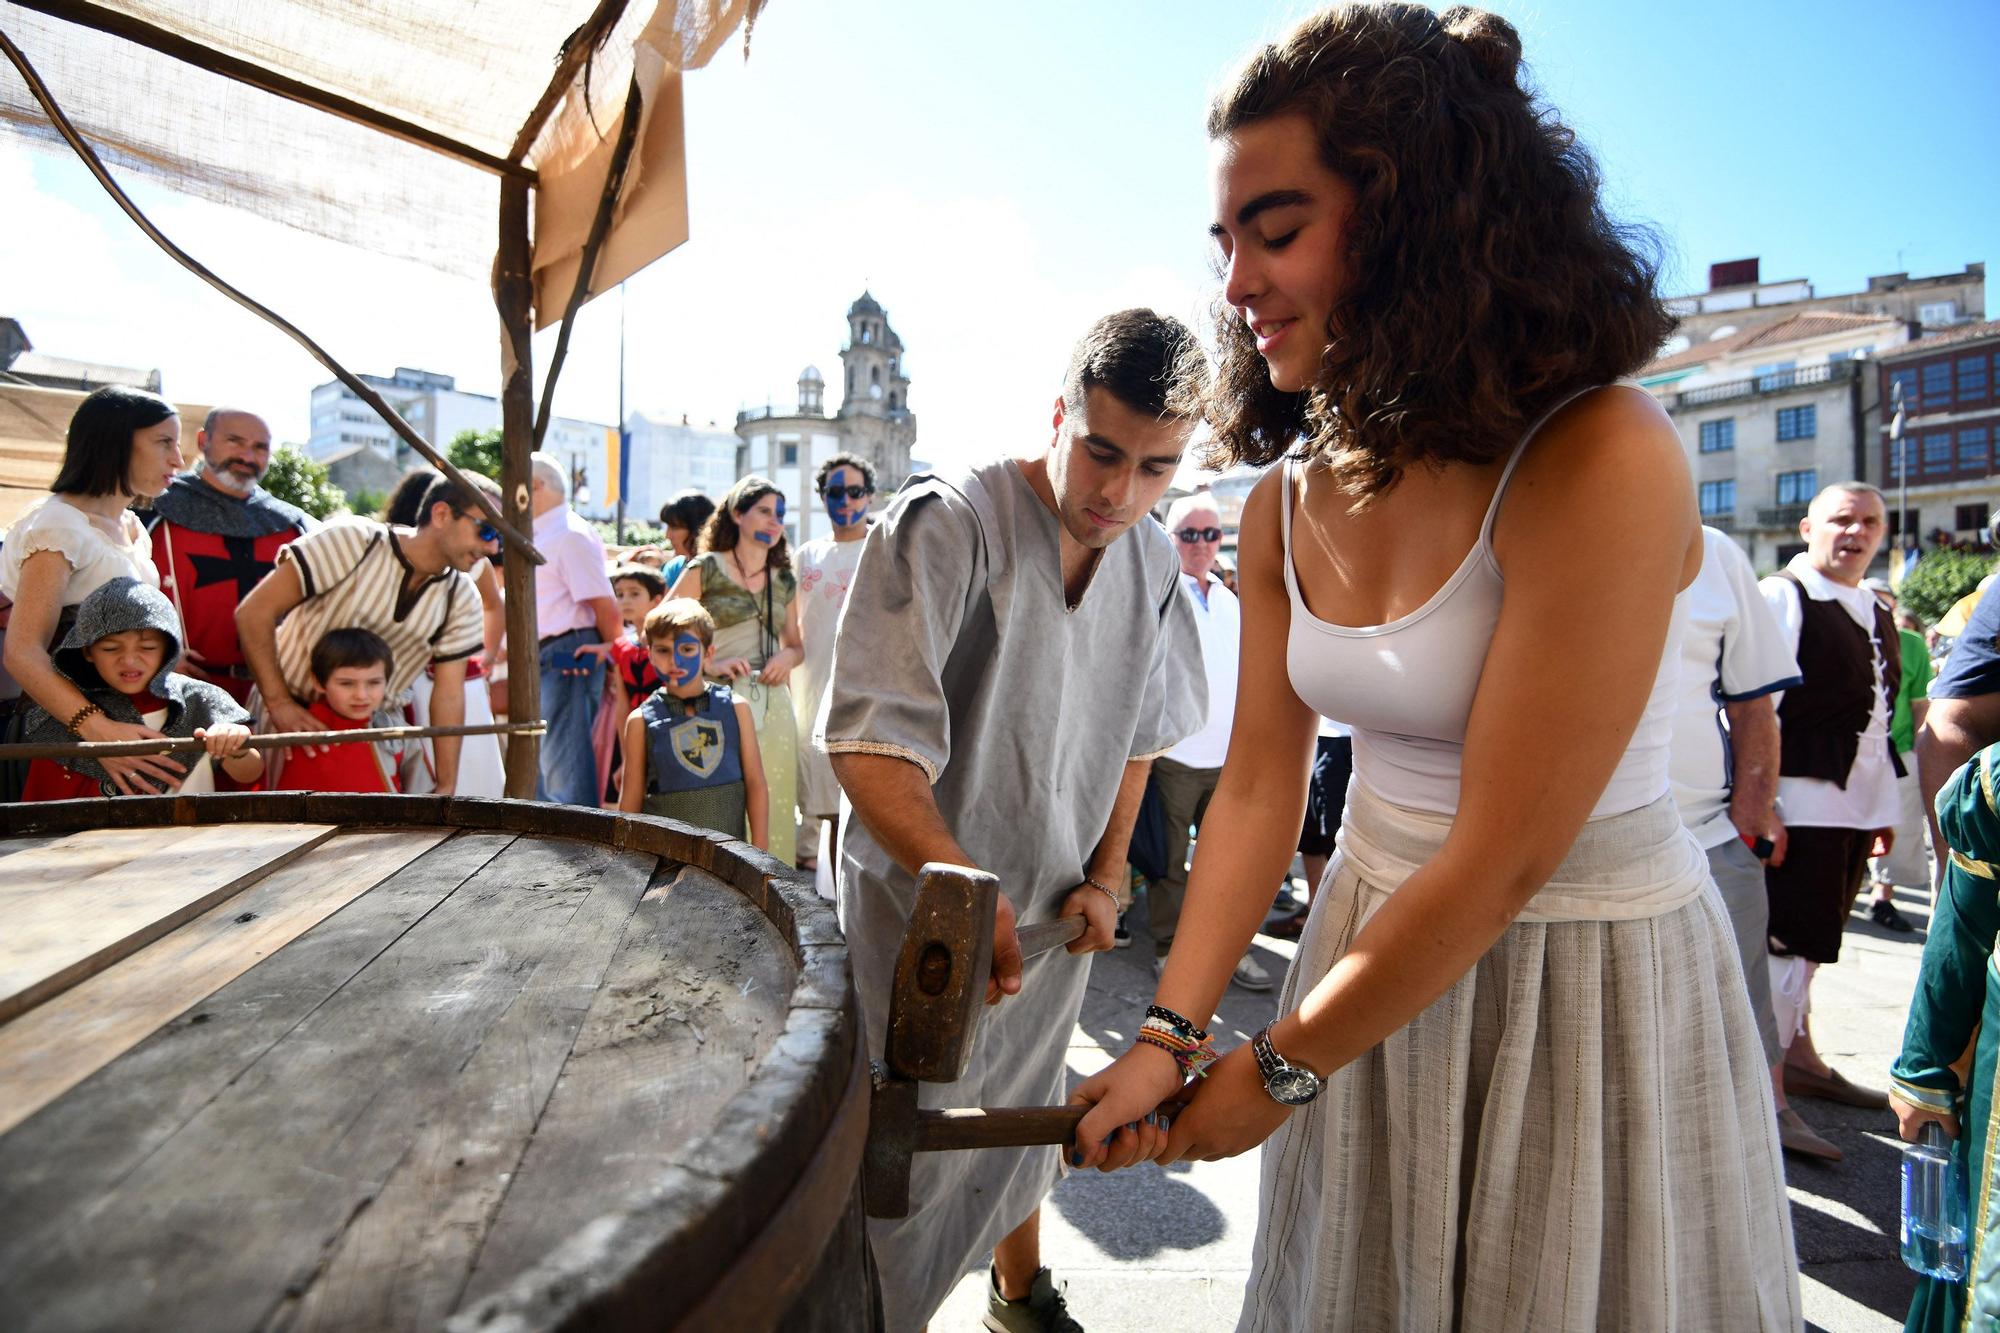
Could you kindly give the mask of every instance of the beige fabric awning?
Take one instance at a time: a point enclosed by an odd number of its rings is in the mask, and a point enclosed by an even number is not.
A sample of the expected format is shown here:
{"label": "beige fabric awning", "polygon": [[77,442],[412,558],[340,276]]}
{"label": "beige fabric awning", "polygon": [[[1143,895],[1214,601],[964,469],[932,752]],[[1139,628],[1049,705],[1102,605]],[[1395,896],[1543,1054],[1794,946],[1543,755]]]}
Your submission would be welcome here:
{"label": "beige fabric awning", "polygon": [[[370,250],[482,279],[491,269],[497,231],[497,169],[514,159],[517,136],[548,89],[566,40],[612,0],[110,0],[84,5],[61,0],[0,1],[0,25],[34,63],[59,102],[114,169],[141,172],[170,187]],[[637,69],[646,108],[626,191],[598,273],[600,291],[681,243],[687,234],[680,73],[706,63],[764,0],[631,0],[518,162],[538,175],[535,259],[538,320],[559,318],[597,199],[631,75]],[[459,155],[435,150],[95,28],[133,22],[247,66],[374,111],[467,150]],[[67,152],[14,70],[0,63],[0,128]]]}

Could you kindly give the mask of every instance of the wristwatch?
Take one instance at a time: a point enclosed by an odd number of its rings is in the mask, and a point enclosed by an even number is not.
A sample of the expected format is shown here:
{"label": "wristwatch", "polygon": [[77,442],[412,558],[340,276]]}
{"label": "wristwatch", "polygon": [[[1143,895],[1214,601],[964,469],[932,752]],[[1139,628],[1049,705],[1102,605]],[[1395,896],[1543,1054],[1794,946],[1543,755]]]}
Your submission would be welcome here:
{"label": "wristwatch", "polygon": [[1308,1069],[1288,1062],[1275,1051],[1270,1039],[1271,1025],[1267,1025],[1253,1037],[1251,1045],[1264,1080],[1265,1091],[1276,1101],[1288,1107],[1302,1106],[1314,1100],[1324,1088],[1324,1080]]}

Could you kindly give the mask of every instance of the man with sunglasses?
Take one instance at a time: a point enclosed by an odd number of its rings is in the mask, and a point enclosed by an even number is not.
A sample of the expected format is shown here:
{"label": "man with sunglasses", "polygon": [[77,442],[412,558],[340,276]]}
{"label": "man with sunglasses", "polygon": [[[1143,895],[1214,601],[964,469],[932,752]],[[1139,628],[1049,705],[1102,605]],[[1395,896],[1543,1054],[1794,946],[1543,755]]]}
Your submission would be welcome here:
{"label": "man with sunglasses", "polygon": [[797,854],[801,867],[828,866],[819,877],[822,894],[832,897],[831,859],[837,852],[831,836],[821,856],[822,825],[837,818],[840,790],[826,752],[810,740],[828,679],[840,617],[869,526],[868,514],[876,488],[873,465],[856,454],[841,452],[828,457],[817,470],[815,486],[832,524],[832,534],[801,545],[794,560],[797,577],[803,659],[792,675],[792,693],[800,745],[797,802],[800,820]]}
{"label": "man with sunglasses", "polygon": [[[411,530],[345,514],[282,548],[275,565],[236,610],[236,626],[255,686],[250,706],[262,730],[284,732],[326,730],[309,711],[312,648],[330,629],[368,629],[389,644],[394,659],[379,725],[403,724],[402,699],[419,673],[433,667],[430,725],[455,726],[465,722],[465,664],[482,646],[482,604],[469,572],[481,560],[499,554],[499,536],[467,491],[442,476],[425,492],[417,527]],[[460,739],[447,736],[431,742],[436,793],[453,794],[457,782]],[[491,481],[472,479],[497,507],[501,495]]]}
{"label": "man with sunglasses", "polygon": [[[1161,800],[1166,828],[1166,874],[1148,884],[1147,923],[1154,940],[1156,973],[1162,968],[1173,941],[1186,890],[1191,834],[1201,824],[1220,778],[1229,743],[1237,685],[1240,626],[1239,601],[1214,573],[1222,535],[1219,512],[1209,492],[1199,492],[1177,499],[1168,511],[1167,525],[1182,566],[1181,591],[1194,614],[1200,637],[1201,664],[1207,687],[1207,723],[1154,762],[1151,777]],[[1237,964],[1233,983],[1248,991],[1268,991],[1273,984],[1271,974],[1248,954]]]}

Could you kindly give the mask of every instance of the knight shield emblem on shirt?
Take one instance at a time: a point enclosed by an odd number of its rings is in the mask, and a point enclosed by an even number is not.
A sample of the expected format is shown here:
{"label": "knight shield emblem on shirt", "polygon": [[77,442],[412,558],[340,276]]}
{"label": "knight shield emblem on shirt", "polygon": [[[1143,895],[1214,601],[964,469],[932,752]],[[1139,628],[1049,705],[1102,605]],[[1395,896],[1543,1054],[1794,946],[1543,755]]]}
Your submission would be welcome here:
{"label": "knight shield emblem on shirt", "polygon": [[674,726],[669,735],[675,757],[688,772],[704,778],[712,776],[722,762],[724,747],[722,730],[718,721],[702,718],[690,718]]}

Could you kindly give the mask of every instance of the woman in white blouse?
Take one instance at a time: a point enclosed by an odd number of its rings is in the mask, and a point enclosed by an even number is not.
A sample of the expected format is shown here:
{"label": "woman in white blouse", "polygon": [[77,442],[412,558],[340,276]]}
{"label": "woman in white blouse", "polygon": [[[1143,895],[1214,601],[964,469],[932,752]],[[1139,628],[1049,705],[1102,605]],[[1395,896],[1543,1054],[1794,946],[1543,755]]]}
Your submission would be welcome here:
{"label": "woman in white blouse", "polygon": [[[127,575],[157,588],[159,582],[147,533],[130,505],[161,494],[181,467],[180,422],[175,408],[157,394],[109,385],[90,394],[78,407],[69,426],[63,465],[48,497],[28,509],[10,528],[0,549],[0,594],[13,603],[5,641],[4,666],[25,692],[57,719],[70,719],[86,709],[86,697],[53,665],[49,650],[79,603],[111,578]],[[125,794],[147,794],[170,788],[184,773],[183,765],[164,755],[102,761]],[[82,741],[119,741],[156,738],[159,732],[92,713],[73,728]]]}

